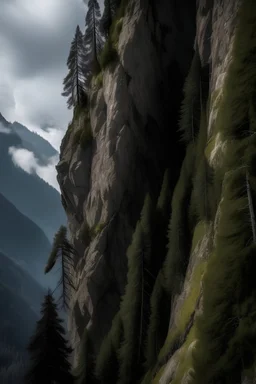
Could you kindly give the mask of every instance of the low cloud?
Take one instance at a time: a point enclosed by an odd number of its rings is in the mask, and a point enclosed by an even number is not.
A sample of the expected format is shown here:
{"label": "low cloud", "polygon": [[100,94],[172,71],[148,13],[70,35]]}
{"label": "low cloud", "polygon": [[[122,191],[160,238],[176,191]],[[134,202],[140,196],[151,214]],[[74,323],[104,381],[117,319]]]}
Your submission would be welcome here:
{"label": "low cloud", "polygon": [[56,171],[55,167],[58,161],[58,155],[49,158],[48,164],[44,166],[40,165],[38,160],[35,156],[33,152],[26,150],[28,149],[18,148],[12,146],[9,149],[9,153],[12,158],[13,163],[17,166],[21,168],[26,172],[30,174],[36,174],[45,181],[53,187],[59,192],[60,192],[59,186],[56,177]]}
{"label": "low cloud", "polygon": [[11,130],[8,128],[4,126],[2,126],[4,125],[0,123],[0,133],[9,134],[11,133]]}

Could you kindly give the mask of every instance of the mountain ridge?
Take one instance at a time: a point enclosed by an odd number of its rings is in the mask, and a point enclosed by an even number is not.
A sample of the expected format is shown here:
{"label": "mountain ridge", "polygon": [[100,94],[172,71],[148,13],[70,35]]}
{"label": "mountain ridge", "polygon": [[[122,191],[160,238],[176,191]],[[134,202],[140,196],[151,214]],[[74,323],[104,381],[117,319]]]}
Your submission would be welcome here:
{"label": "mountain ridge", "polygon": [[[41,178],[34,172],[30,174],[14,164],[9,152],[9,147],[24,148],[23,141],[9,122],[0,113],[0,121],[6,129],[10,129],[10,133],[4,133],[0,131],[0,191],[17,209],[40,227],[51,242],[55,233],[61,225],[65,223],[66,219],[63,208],[61,204],[59,192]],[[47,157],[43,154],[40,157],[43,163]],[[45,142],[45,139],[39,139],[40,143]],[[26,133],[31,137],[30,133]],[[51,152],[54,153],[55,149]]]}
{"label": "mountain ridge", "polygon": [[45,139],[34,131],[30,131],[27,127],[15,121],[14,121],[11,126],[15,133],[21,138],[24,148],[30,151],[32,151],[42,164],[47,164],[47,161],[49,161],[49,158],[59,155],[58,151]]}

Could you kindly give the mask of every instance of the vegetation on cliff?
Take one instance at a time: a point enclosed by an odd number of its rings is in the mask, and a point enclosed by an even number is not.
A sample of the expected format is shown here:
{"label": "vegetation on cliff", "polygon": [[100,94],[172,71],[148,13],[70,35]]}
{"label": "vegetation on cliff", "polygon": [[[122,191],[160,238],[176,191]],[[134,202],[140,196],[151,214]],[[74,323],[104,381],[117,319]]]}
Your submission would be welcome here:
{"label": "vegetation on cliff", "polygon": [[68,98],[67,103],[69,109],[77,105],[80,106],[86,104],[87,99],[86,90],[86,81],[84,67],[86,60],[86,56],[85,56],[83,36],[79,26],[77,26],[75,36],[72,42],[70,52],[67,60],[67,64],[69,71],[63,82],[64,87],[62,95]]}
{"label": "vegetation on cliff", "polygon": [[55,235],[53,243],[51,252],[49,256],[48,261],[45,268],[45,273],[49,273],[52,269],[56,263],[57,259],[60,258],[61,264],[61,274],[60,279],[57,285],[56,289],[60,288],[61,292],[59,300],[62,304],[62,308],[67,309],[69,301],[71,291],[75,290],[75,286],[73,282],[74,258],[76,252],[74,248],[69,241],[67,237],[67,230],[65,226],[61,226]]}
{"label": "vegetation on cliff", "polygon": [[[256,24],[256,4],[251,0],[244,0],[241,5],[232,53],[232,60],[228,68],[221,95],[215,103],[217,117],[209,133],[209,114],[215,95],[209,93],[210,74],[208,65],[202,66],[197,46],[184,89],[184,100],[181,107],[180,130],[181,138],[186,146],[186,152],[177,184],[172,192],[167,174],[157,203],[149,193],[145,198],[144,205],[127,252],[128,268],[126,289],[120,303],[120,308],[94,362],[83,353],[80,358],[84,365],[80,372],[89,372],[89,380],[105,384],[156,383],[164,377],[163,384],[187,382],[191,384],[240,383],[242,375],[254,372],[256,355],[256,286],[254,280],[256,245],[256,226],[255,215],[256,193],[256,112],[255,101],[256,79],[256,39],[254,31]],[[104,68],[117,56],[116,46],[123,18],[117,10],[116,17],[111,14],[110,2],[106,2],[112,23],[105,23],[107,40],[99,60],[100,66]],[[218,141],[225,142],[225,149],[217,163],[213,161]],[[87,332],[84,344],[90,348]]]}

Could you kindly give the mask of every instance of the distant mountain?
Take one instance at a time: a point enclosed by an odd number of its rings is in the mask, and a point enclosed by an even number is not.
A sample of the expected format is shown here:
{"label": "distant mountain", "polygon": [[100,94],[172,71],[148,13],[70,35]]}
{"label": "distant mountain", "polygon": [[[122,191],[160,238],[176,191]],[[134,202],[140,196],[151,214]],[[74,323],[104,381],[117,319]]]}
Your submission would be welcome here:
{"label": "distant mountain", "polygon": [[40,313],[41,303],[46,292],[46,288],[44,288],[27,272],[13,260],[12,260],[0,251],[0,283],[6,286],[11,288],[13,292],[20,296],[23,300],[24,299],[31,309],[38,314]]}
{"label": "distant mountain", "polygon": [[25,367],[28,359],[26,348],[30,337],[33,333],[39,316],[39,311],[42,300],[45,293],[42,287],[27,273],[13,261],[8,258],[7,256],[0,252],[0,311],[1,315],[0,319],[0,383],[13,383],[17,384],[22,383],[21,379],[24,374]]}
{"label": "distant mountain", "polygon": [[26,149],[33,152],[37,158],[41,161],[42,164],[46,164],[48,159],[51,157],[58,155],[58,153],[51,145],[51,144],[35,132],[31,132],[29,129],[17,122],[14,122],[11,127],[12,127],[13,131],[21,138],[23,146]]}
{"label": "distant mountain", "polygon": [[26,348],[30,337],[33,333],[38,319],[43,297],[48,286],[55,288],[58,277],[56,273],[44,275],[44,267],[51,248],[51,244],[54,234],[61,224],[65,224],[66,220],[58,192],[35,174],[29,174],[13,164],[9,151],[10,147],[22,148],[32,151],[42,165],[46,165],[49,158],[58,154],[56,150],[45,140],[18,123],[10,124],[0,113],[0,250],[0,384],[23,384],[23,378],[28,360]]}
{"label": "distant mountain", "polygon": [[[11,124],[4,119],[0,114],[0,121],[2,126],[10,130],[10,134],[4,133],[0,130],[0,191],[9,201],[15,205],[17,209],[39,226],[45,233],[51,242],[54,235],[60,225],[66,223],[66,217],[61,202],[59,193],[47,183],[35,174],[29,174],[13,164],[12,159],[8,151],[11,146],[19,148],[24,148],[24,144],[20,136],[16,133]],[[44,148],[44,152],[40,158],[44,158],[45,153],[51,151],[44,142],[39,139],[36,145],[38,151],[34,154],[39,157],[38,152],[40,147]],[[32,136],[26,133],[27,137],[32,142]],[[22,131],[24,136],[25,129],[21,129],[20,132]]]}
{"label": "distant mountain", "polygon": [[45,139],[35,132],[30,131],[27,127],[23,125],[18,122],[11,123],[7,121],[0,112],[0,122],[4,126],[10,129],[12,133],[16,133],[20,138],[22,143],[22,147],[28,150],[33,152],[38,159],[43,161],[45,164],[49,158],[58,155],[58,151]]}
{"label": "distant mountain", "polygon": [[5,254],[11,257],[20,265],[21,265],[36,278],[43,282],[47,283],[47,279],[44,278],[43,269],[49,254],[51,247],[50,243],[43,231],[36,224],[16,209],[16,207],[12,204],[0,193],[0,249]]}
{"label": "distant mountain", "polygon": [[0,380],[1,384],[9,383],[18,384],[23,383],[23,378],[28,360],[28,356],[26,348],[30,338],[34,331],[36,323],[39,317],[37,313],[31,309],[27,301],[18,294],[13,291],[11,287],[0,282],[0,311],[1,315],[0,328]]}
{"label": "distant mountain", "polygon": [[21,351],[25,350],[26,346],[31,335],[34,329],[36,322],[39,317],[37,313],[29,306],[25,299],[12,290],[12,288],[0,282],[0,311],[1,315],[0,330],[0,342],[13,347],[17,348],[17,350]]}

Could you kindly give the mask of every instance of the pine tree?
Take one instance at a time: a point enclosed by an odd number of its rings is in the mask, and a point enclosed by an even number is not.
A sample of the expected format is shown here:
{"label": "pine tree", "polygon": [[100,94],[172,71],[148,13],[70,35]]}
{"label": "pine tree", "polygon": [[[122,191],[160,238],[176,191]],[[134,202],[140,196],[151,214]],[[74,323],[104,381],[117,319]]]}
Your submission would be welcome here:
{"label": "pine tree", "polygon": [[168,331],[170,312],[168,304],[168,296],[165,290],[164,285],[164,279],[163,272],[164,271],[160,270],[157,278],[155,284],[151,297],[151,313],[149,326],[148,330],[146,346],[145,353],[146,360],[145,365],[146,370],[152,368],[157,360],[157,358],[166,338]]}
{"label": "pine tree", "polygon": [[112,23],[118,6],[120,2],[117,0],[104,0],[104,11],[100,22],[100,26],[102,34],[107,38],[109,34],[110,27]]}
{"label": "pine tree", "polygon": [[95,360],[92,341],[88,330],[85,328],[81,342],[78,365],[77,366],[75,372],[76,384],[96,384],[97,382],[95,375],[94,377],[94,372]]}
{"label": "pine tree", "polygon": [[84,45],[86,50],[86,54],[90,63],[92,72],[95,73],[100,72],[99,55],[103,45],[103,42],[100,31],[100,24],[101,14],[99,5],[97,0],[89,0],[88,5],[88,10],[86,16],[85,22],[86,24],[86,28],[84,38]]}
{"label": "pine tree", "polygon": [[96,376],[101,384],[113,384],[117,383],[118,377],[119,366],[119,362],[118,353],[123,340],[123,322],[119,311],[113,320],[111,329],[103,341],[99,352],[97,357],[95,371]]}
{"label": "pine tree", "polygon": [[50,272],[56,262],[58,258],[61,258],[61,276],[56,289],[61,288],[61,295],[59,301],[61,301],[64,309],[68,308],[70,289],[75,290],[75,287],[73,281],[73,273],[74,269],[73,260],[73,256],[77,254],[74,248],[70,243],[67,238],[67,230],[65,226],[61,226],[55,235],[53,243],[52,250],[49,256],[47,264],[45,268],[45,273]]}
{"label": "pine tree", "polygon": [[169,220],[171,213],[171,201],[172,195],[170,187],[170,174],[169,170],[166,170],[164,176],[161,191],[157,203],[154,223],[155,221],[153,236],[153,259],[152,257],[153,267],[152,269],[155,276],[157,276],[151,296],[151,311],[146,344],[145,355],[146,361],[144,366],[148,369],[152,367],[164,342],[167,333],[169,322],[169,309],[167,304],[168,298],[164,288],[164,278],[163,271],[161,270],[167,251],[167,236]]}
{"label": "pine tree", "polygon": [[[172,212],[170,218],[168,234],[168,245],[166,258],[163,265],[163,269],[165,278],[165,288],[171,298],[175,297],[180,291],[186,271],[187,265],[189,258],[191,243],[191,234],[188,221],[188,213],[189,203],[191,199],[191,193],[194,167],[195,157],[195,147],[192,141],[187,148],[186,155],[181,168],[180,176],[173,193],[172,202]],[[171,306],[172,300],[167,304]]]}
{"label": "pine tree", "polygon": [[121,314],[124,324],[124,342],[120,350],[120,373],[119,384],[127,384],[139,378],[143,374],[141,364],[144,358],[144,349],[150,313],[150,298],[152,291],[155,278],[152,272],[152,243],[151,245],[152,231],[153,205],[151,200],[148,195],[145,200],[140,220],[137,224],[132,241],[127,253],[128,259],[128,274],[126,290],[121,305]]}
{"label": "pine tree", "polygon": [[74,384],[74,379],[71,373],[71,366],[69,359],[72,349],[67,344],[65,337],[65,331],[62,325],[63,320],[59,318],[56,305],[51,292],[49,291],[44,300],[41,311],[42,317],[37,323],[35,334],[32,337],[29,344],[28,349],[30,356],[30,366],[25,377],[25,384],[62,384],[64,383],[69,384]]}
{"label": "pine tree", "polygon": [[171,215],[171,201],[172,195],[170,187],[170,174],[169,170],[166,170],[164,176],[161,191],[157,202],[155,218],[154,239],[153,238],[154,252],[154,272],[156,277],[162,265],[164,260],[167,253],[167,233],[170,215]]}
{"label": "pine tree", "polygon": [[69,71],[67,75],[63,80],[64,90],[63,88],[62,96],[68,97],[67,104],[69,109],[77,105],[80,106],[86,104],[87,99],[86,86],[86,75],[87,71],[86,66],[88,67],[88,62],[86,58],[86,53],[84,45],[84,41],[82,33],[79,26],[77,26],[74,39],[71,44],[71,47],[67,62],[67,64]]}
{"label": "pine tree", "polygon": [[180,130],[182,134],[182,140],[188,143],[192,141],[194,142],[198,133],[200,121],[200,114],[201,110],[200,99],[201,94],[200,90],[201,82],[200,74],[201,68],[201,64],[199,55],[198,50],[196,50],[193,58],[189,73],[186,79],[184,87],[184,99],[182,103],[181,109]]}

